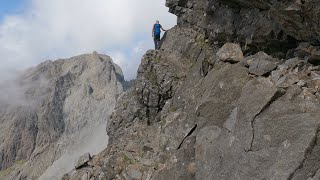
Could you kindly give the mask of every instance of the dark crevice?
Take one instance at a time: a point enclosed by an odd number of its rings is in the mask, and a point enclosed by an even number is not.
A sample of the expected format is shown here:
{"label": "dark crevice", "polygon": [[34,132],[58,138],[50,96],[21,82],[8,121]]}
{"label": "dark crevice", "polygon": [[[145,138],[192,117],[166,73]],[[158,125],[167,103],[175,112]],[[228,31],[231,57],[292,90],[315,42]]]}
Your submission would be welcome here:
{"label": "dark crevice", "polygon": [[162,109],[161,105],[162,99],[162,98],[161,94],[158,94],[158,101],[157,105],[158,103],[157,110],[158,114]]}
{"label": "dark crevice", "polygon": [[[310,177],[307,178],[311,178],[313,180],[317,174],[317,173],[320,169],[316,170],[315,173],[314,171]],[[318,144],[318,143],[319,142],[315,143]],[[318,142],[318,139],[317,140]]]}
{"label": "dark crevice", "polygon": [[232,59],[228,59],[224,61],[227,62],[231,64],[235,64],[239,63],[239,62]]}
{"label": "dark crevice", "polygon": [[[143,105],[147,106],[146,107],[146,110],[147,124],[149,127],[151,125],[150,116],[150,108],[148,104],[149,104],[150,94],[151,93],[147,93],[147,103]],[[144,93],[144,91],[145,87],[142,91],[142,96]]]}
{"label": "dark crevice", "polygon": [[183,144],[186,138],[192,135],[195,130],[196,130],[197,126],[197,124],[196,124],[187,135],[187,136],[184,137],[184,138],[178,147],[177,150],[179,150]]}
{"label": "dark crevice", "polygon": [[[0,152],[0,162],[3,162],[4,158],[4,153],[2,152],[4,151]],[[0,171],[3,170],[3,165],[4,164],[0,163]]]}
{"label": "dark crevice", "polygon": [[202,51],[205,49],[201,48],[199,54],[195,57],[197,57],[196,60],[197,61],[198,61],[200,56],[201,56],[202,52]]}
{"label": "dark crevice", "polygon": [[172,88],[174,87],[170,86],[169,90],[167,91],[162,95],[163,94],[158,94],[158,103],[157,107],[156,107],[158,111],[157,110],[158,114],[161,110],[162,111],[163,108],[168,100],[172,98],[172,93],[173,89]]}
{"label": "dark crevice", "polygon": [[281,40],[284,39],[283,35],[284,37],[284,32],[281,30],[277,35],[277,40]]}
{"label": "dark crevice", "polygon": [[[264,77],[269,78],[267,77],[271,76],[271,73],[274,69],[273,70],[262,75],[262,77]],[[277,68],[276,66],[275,70]]]}
{"label": "dark crevice", "polygon": [[30,128],[32,128],[31,132],[33,132],[33,139],[34,139],[31,152],[34,152],[36,148],[36,139],[38,135],[39,131],[38,125],[39,123],[39,118],[37,114],[35,114],[35,121],[37,121],[33,127]]}
{"label": "dark crevice", "polygon": [[256,118],[268,108],[271,104],[284,95],[286,91],[282,90],[278,90],[273,96],[267,104],[261,109],[259,113],[255,115],[251,122],[252,133],[252,137],[249,150],[244,150],[247,152],[251,152],[253,147],[253,143],[255,138],[255,132],[254,125]]}

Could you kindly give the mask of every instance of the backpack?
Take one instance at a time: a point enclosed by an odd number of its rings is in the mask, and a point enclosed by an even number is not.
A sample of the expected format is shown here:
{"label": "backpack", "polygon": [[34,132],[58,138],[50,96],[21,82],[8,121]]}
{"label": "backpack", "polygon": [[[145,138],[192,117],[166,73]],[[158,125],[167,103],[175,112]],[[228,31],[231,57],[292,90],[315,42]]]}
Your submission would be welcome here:
{"label": "backpack", "polygon": [[160,35],[161,33],[161,25],[159,24],[155,24],[154,27],[154,34],[156,35]]}

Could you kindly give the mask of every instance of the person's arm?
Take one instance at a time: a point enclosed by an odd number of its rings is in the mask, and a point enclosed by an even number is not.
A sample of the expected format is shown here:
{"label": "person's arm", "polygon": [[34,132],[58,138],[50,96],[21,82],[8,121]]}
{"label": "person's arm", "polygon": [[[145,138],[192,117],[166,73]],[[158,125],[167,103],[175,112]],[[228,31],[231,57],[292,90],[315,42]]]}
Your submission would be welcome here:
{"label": "person's arm", "polygon": [[163,31],[167,31],[161,26],[163,25],[160,26]]}
{"label": "person's arm", "polygon": [[153,24],[152,31],[152,37],[154,37],[154,26]]}

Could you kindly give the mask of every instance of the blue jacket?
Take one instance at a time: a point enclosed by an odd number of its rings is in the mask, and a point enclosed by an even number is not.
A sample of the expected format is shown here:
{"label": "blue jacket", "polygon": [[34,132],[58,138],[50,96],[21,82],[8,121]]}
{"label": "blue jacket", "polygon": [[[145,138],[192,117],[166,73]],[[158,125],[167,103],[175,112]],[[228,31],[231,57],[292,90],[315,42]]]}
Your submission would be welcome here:
{"label": "blue jacket", "polygon": [[154,24],[154,34],[156,35],[160,35],[161,33],[161,25],[159,24]]}

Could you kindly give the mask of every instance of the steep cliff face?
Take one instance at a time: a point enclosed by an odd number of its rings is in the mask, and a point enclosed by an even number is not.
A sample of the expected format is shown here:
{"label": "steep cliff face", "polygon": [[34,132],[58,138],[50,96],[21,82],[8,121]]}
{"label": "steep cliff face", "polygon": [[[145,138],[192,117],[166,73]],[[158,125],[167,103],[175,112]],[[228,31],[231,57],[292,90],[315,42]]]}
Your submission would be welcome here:
{"label": "steep cliff face", "polygon": [[12,90],[17,89],[16,94],[10,94],[9,98],[15,99],[14,95],[20,95],[19,101],[15,102],[8,100],[1,102],[0,119],[0,170],[0,179],[36,179],[46,171],[41,179],[50,179],[61,178],[64,173],[73,168],[74,162],[76,157],[86,152],[97,153],[103,149],[107,144],[107,136],[105,132],[105,124],[115,106],[116,100],[123,90],[122,84],[124,80],[121,70],[108,56],[93,53],[62,60],[54,61],[47,61],[34,68],[30,69],[19,77],[15,86],[10,87]]}
{"label": "steep cliff face", "polygon": [[320,68],[309,63],[305,60],[297,58],[286,60],[281,60],[260,52],[252,56],[244,57],[239,45],[229,43],[221,47],[210,45],[204,35],[190,28],[176,27],[167,32],[160,51],[148,51],[143,58],[139,70],[135,86],[121,97],[112,116],[107,128],[110,139],[108,148],[90,161],[87,165],[65,176],[64,179],[96,178],[101,179],[235,179],[305,179],[312,178],[317,179],[317,172],[320,168],[319,149],[318,141],[320,120],[319,87]]}
{"label": "steep cliff face", "polygon": [[107,129],[110,139],[107,149],[91,159],[84,166],[65,175],[63,179],[134,179],[153,180],[184,179],[233,180],[280,179],[315,180],[320,178],[319,136],[320,118],[320,73],[319,60],[320,50],[318,38],[319,34],[319,1],[255,1],[235,0],[229,1],[209,0],[167,0],[167,5],[178,17],[178,25],[164,34],[160,51],[149,50],[142,59],[135,86],[124,94],[119,100],[108,124]]}
{"label": "steep cliff face", "polygon": [[320,35],[319,22],[320,10],[318,4],[319,0],[288,0],[284,1],[276,0],[231,0],[227,1],[221,0],[167,0],[167,5],[172,13],[176,14],[178,18],[178,25],[192,28],[202,32],[210,41],[223,44],[228,41],[237,41],[249,47],[244,50],[256,52],[261,50],[279,55],[284,52],[293,47],[300,41],[310,42],[319,45],[320,41],[319,36]]}

